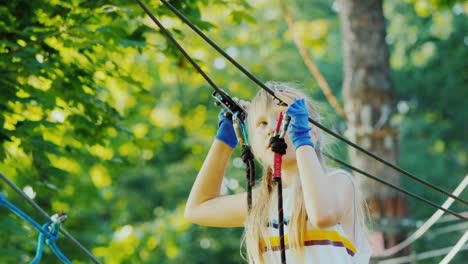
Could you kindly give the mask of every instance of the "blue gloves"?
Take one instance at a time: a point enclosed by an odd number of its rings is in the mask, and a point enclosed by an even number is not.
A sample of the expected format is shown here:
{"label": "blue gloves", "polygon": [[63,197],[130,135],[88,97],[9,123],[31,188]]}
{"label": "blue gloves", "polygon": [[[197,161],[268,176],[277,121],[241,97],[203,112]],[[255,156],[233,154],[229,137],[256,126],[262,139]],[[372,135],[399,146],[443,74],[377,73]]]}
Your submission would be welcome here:
{"label": "blue gloves", "polygon": [[226,109],[222,109],[219,114],[218,117],[219,118],[217,134],[216,134],[215,138],[223,142],[233,148],[235,148],[238,142],[234,129],[233,125],[233,121],[225,116],[224,114],[225,114],[227,110]]}
{"label": "blue gloves", "polygon": [[290,122],[288,130],[292,141],[294,145],[296,150],[301,146],[306,145],[310,145],[313,147],[315,147],[311,139],[309,132],[312,128],[309,126],[308,117],[309,116],[306,105],[304,99],[294,99],[293,103],[289,105],[287,112],[291,118],[291,122]]}

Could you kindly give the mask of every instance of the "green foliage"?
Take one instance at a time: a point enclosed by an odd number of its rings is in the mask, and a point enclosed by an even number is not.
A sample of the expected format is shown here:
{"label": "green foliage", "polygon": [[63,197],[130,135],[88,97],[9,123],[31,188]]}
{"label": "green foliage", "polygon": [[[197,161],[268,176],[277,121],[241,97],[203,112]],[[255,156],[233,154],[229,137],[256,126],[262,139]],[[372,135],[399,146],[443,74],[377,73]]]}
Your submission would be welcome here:
{"label": "green foliage", "polygon": [[[171,44],[167,41],[135,2],[130,0],[108,1],[39,1],[10,1],[0,7],[0,88],[0,170],[22,188],[31,187],[35,193],[35,201],[52,214],[59,210],[67,210],[70,217],[64,227],[105,263],[207,263],[242,263],[239,253],[241,229],[222,229],[193,226],[183,219],[183,205],[215,133],[218,108],[212,104],[210,88]],[[453,189],[467,170],[467,143],[464,139],[464,99],[466,95],[466,41],[463,34],[466,30],[466,8],[456,1],[434,1],[429,13],[416,9],[416,1],[386,1],[388,31],[395,85],[401,105],[409,105],[409,111],[401,111],[394,121],[401,129],[402,141],[401,166],[447,190]],[[267,1],[190,0],[170,2],[262,80],[283,80],[304,83],[304,91],[320,102],[325,98],[303,64],[292,42],[279,8]],[[298,21],[302,38],[336,95],[340,98],[342,58],[338,16],[331,1],[314,2],[298,1],[291,9]],[[258,89],[209,47],[175,17],[158,1],[144,1],[218,85],[234,96],[248,100]],[[0,263],[29,262],[34,255],[37,234],[26,224],[0,206]],[[238,159],[229,165],[223,192],[236,193],[244,190],[245,176]],[[458,237],[459,233],[452,233],[442,239],[427,238],[414,246],[419,251],[443,247]],[[9,200],[39,221],[44,220],[5,185],[0,185]],[[88,259],[63,238],[59,238],[59,246],[75,263],[88,263]],[[434,210],[411,201],[413,219],[425,220]],[[340,120],[330,107],[324,104],[323,109],[328,127],[341,127]],[[444,198],[405,180],[406,187],[439,202]],[[47,249],[44,263],[56,263],[56,258]],[[341,144],[339,150],[342,155],[345,149]]]}
{"label": "green foliage", "polygon": [[[400,114],[395,117],[395,122],[400,124],[402,140],[401,157],[400,161],[403,168],[407,168],[412,172],[449,192],[453,191],[465,176],[468,168],[467,157],[468,144],[463,127],[466,123],[465,99],[468,95],[467,84],[466,63],[460,58],[467,57],[466,42],[464,33],[467,29],[466,20],[466,12],[460,12],[461,5],[443,5],[450,8],[434,9],[429,16],[421,18],[419,13],[409,3],[387,4],[390,15],[389,37],[392,41],[392,61],[395,84],[400,100]],[[436,236],[431,234],[444,226],[439,223],[427,235],[413,245],[414,251],[421,252],[450,246],[462,236],[461,232],[442,233]],[[405,187],[440,204],[447,198],[410,180],[404,180]],[[422,206],[418,201],[410,200],[412,218],[424,220],[435,211],[431,207]],[[451,209],[457,212],[463,211],[463,206],[456,201]],[[438,263],[443,257],[426,260],[424,263]],[[461,261],[463,253],[459,253],[454,262]],[[462,199],[467,199],[467,195],[462,195]]]}
{"label": "green foliage", "polygon": [[[49,212],[68,210],[70,218],[65,227],[106,263],[134,262],[146,258],[162,263],[178,255],[180,244],[174,228],[180,233],[190,227],[182,217],[180,208],[191,184],[191,177],[181,184],[180,175],[194,175],[196,168],[194,161],[184,162],[191,152],[191,144],[184,143],[186,134],[182,118],[173,124],[163,113],[191,115],[188,109],[205,104],[208,98],[193,96],[194,100],[182,110],[177,94],[172,94],[173,83],[163,83],[164,71],[171,68],[188,76],[195,75],[192,69],[186,70],[178,65],[180,57],[152,24],[146,21],[144,13],[134,1],[15,1],[2,6],[0,12],[1,17],[0,68],[2,92],[0,96],[0,169],[20,187],[31,186],[36,194],[35,200]],[[37,234],[29,229],[25,232],[27,224],[2,209],[5,229],[1,230],[0,248],[10,253],[2,255],[0,262],[26,262],[33,257]],[[187,15],[204,31],[214,26],[202,19],[198,5],[200,1],[173,1],[174,5]],[[9,199],[38,220],[43,221],[9,189],[2,186],[2,193],[6,193]],[[64,253],[72,259],[85,261],[85,257],[69,243],[61,239]],[[112,241],[113,234],[129,225],[139,233],[138,238],[132,233],[120,241]],[[149,246],[161,248],[156,252],[149,251],[145,241],[156,236],[165,238],[156,244]],[[180,83],[179,90],[190,88],[186,95],[198,95],[198,85],[192,86]],[[152,5],[157,16],[173,17],[168,10]],[[201,140],[206,146],[207,134],[214,133],[212,128],[190,143]],[[171,31],[183,37],[180,25],[171,25]],[[55,263],[56,258],[47,252],[44,262]],[[157,235],[150,226],[164,222]],[[206,107],[200,123],[194,125],[200,128],[206,118]],[[160,208],[165,213],[156,216],[154,207]],[[146,251],[146,255],[132,254],[135,250]],[[167,172],[172,175],[173,182],[167,181]],[[165,223],[174,218],[175,223]],[[179,169],[169,173],[172,167]],[[157,56],[159,63],[152,62]],[[124,255],[115,253],[124,250]]]}

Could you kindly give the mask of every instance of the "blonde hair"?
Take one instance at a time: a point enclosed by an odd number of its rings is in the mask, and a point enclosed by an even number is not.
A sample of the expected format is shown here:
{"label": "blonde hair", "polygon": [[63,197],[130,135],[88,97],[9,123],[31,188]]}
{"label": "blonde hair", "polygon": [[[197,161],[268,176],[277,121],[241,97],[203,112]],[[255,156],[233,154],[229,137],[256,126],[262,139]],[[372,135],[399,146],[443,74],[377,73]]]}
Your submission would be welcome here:
{"label": "blonde hair", "polygon": [[[266,248],[272,248],[268,238],[267,227],[269,219],[270,207],[277,198],[275,190],[277,183],[272,180],[272,169],[265,161],[261,161],[263,166],[263,174],[258,187],[259,193],[253,201],[252,208],[245,222],[245,227],[241,249],[244,245],[246,249],[248,263],[264,263],[262,254]],[[296,178],[289,188],[293,188],[292,193],[294,194],[293,201],[295,208],[293,208],[289,226],[290,231],[295,230],[288,234],[289,239],[289,250],[293,250],[300,256],[304,256],[304,236],[307,226],[307,215],[301,186],[298,178]],[[249,133],[253,131],[254,125],[253,118],[249,118],[259,111],[271,111],[275,104],[272,96],[262,89],[257,94],[252,101],[249,109],[248,118],[248,125]],[[293,87],[294,85],[288,83],[270,82],[265,83],[269,88],[274,90],[279,89],[285,90],[286,89],[292,90],[302,95],[302,93]],[[321,130],[319,130],[318,137],[315,148],[316,153],[324,169],[327,170],[322,158],[323,142],[323,136]],[[319,123],[321,118],[310,99],[306,99],[306,103],[310,117]],[[361,229],[365,230],[365,221],[360,221]],[[358,214],[362,215],[363,212],[358,205]],[[361,196],[355,194],[357,203]],[[255,155],[255,148],[252,149]],[[360,219],[365,219],[361,216]]]}

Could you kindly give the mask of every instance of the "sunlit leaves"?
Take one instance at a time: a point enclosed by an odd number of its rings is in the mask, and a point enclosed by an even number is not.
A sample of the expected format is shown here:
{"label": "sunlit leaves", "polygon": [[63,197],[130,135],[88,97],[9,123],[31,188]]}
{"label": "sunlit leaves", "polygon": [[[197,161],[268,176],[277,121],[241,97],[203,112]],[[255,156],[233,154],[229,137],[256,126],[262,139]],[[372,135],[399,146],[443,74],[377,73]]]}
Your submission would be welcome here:
{"label": "sunlit leaves", "polygon": [[244,21],[248,22],[249,23],[254,23],[256,22],[255,18],[248,13],[244,11],[232,11],[230,15],[234,23],[239,24]]}
{"label": "sunlit leaves", "polygon": [[138,123],[133,126],[132,131],[135,137],[137,138],[141,138],[147,135],[149,128],[147,124],[145,123]]}
{"label": "sunlit leaves", "polygon": [[422,66],[426,64],[436,52],[436,47],[434,43],[430,42],[426,42],[426,43],[417,49],[416,49],[412,52],[411,57],[413,64],[417,66]]}
{"label": "sunlit leaves", "polygon": [[[105,263],[204,263],[208,259],[228,264],[241,262],[238,251],[240,230],[203,228],[189,224],[183,217],[183,204],[216,131],[218,109],[212,105],[211,89],[137,5],[131,0],[107,1],[39,1],[11,1],[0,9],[0,31],[5,37],[0,40],[0,81],[3,88],[0,94],[0,170],[21,186],[31,186],[37,194],[35,199],[49,211],[68,209],[72,217],[65,225]],[[466,164],[467,156],[460,142],[445,141],[448,133],[459,140],[455,127],[461,127],[460,108],[453,98],[465,98],[457,78],[461,74],[443,70],[463,65],[462,60],[443,60],[442,51],[457,52],[459,58],[466,57],[460,48],[464,39],[453,39],[460,28],[458,22],[464,8],[438,10],[433,0],[429,15],[420,17],[415,10],[416,0],[388,13],[389,41],[392,46],[392,63],[399,92],[408,98],[411,109],[399,117],[404,137],[412,140],[401,146],[410,154],[404,165],[413,166],[421,156],[433,158],[436,172],[447,163],[438,158],[455,149],[454,167]],[[278,6],[267,0],[249,1],[255,9],[243,0],[219,0],[201,1],[170,1],[225,50],[263,81],[270,79],[298,81],[306,85],[304,90],[316,97],[320,96],[293,46],[291,39],[284,40],[286,28]],[[341,49],[336,13],[332,12],[331,1],[319,4],[302,1],[294,10],[302,40],[317,58],[321,68],[338,90],[341,83]],[[196,35],[158,1],[144,1],[156,14],[217,84],[234,96],[248,100],[258,89]],[[30,246],[22,254],[29,257],[35,253],[28,235],[8,223],[2,230],[0,244],[15,253],[12,242]],[[238,158],[235,167],[230,163],[224,185],[228,193],[242,190],[244,175]],[[87,263],[76,249],[64,243],[64,247],[76,263]],[[454,97],[438,95],[436,87],[459,87]],[[439,115],[408,116],[414,112],[443,112]],[[55,263],[55,257],[46,255],[45,263]],[[6,255],[1,255],[0,262],[11,263]],[[415,70],[401,78],[401,70]],[[449,113],[450,122],[440,122]]]}
{"label": "sunlit leaves", "polygon": [[91,168],[90,173],[91,179],[94,185],[99,188],[105,187],[111,184],[113,182],[112,181],[107,168],[101,165],[95,165],[95,166]]}
{"label": "sunlit leaves", "polygon": [[126,225],[118,230],[114,235],[112,242],[106,247],[99,247],[94,249],[93,253],[100,257],[105,257],[106,263],[113,264],[117,264],[122,263],[122,261],[133,255],[135,251],[139,244],[139,242],[135,235],[133,227],[129,225]]}
{"label": "sunlit leaves", "polygon": [[177,105],[173,105],[175,106],[169,108],[163,107],[157,107],[153,109],[150,116],[150,120],[152,124],[158,127],[165,128],[163,127],[173,128],[181,125],[181,119],[178,112],[179,112],[180,107],[177,107]]}
{"label": "sunlit leaves", "polygon": [[[321,18],[311,21],[296,21],[294,25],[294,30],[295,32],[306,47],[310,47],[313,54],[319,56],[323,56],[326,51],[326,47],[325,46],[326,42],[326,38],[329,33],[329,25],[326,19]],[[292,32],[289,29],[285,34],[285,40],[292,41],[294,37]]]}
{"label": "sunlit leaves", "polygon": [[435,12],[433,16],[433,23],[430,29],[432,34],[437,37],[441,39],[447,39],[453,31],[454,27],[453,22],[453,16],[451,12],[449,11],[441,11],[439,12]]}
{"label": "sunlit leaves", "polygon": [[68,172],[77,174],[81,172],[81,169],[80,164],[76,160],[68,158],[64,156],[52,155],[48,156],[53,166]]}
{"label": "sunlit leaves", "polygon": [[108,147],[98,144],[94,145],[89,147],[89,152],[102,160],[110,160],[114,156],[114,152],[112,148]]}
{"label": "sunlit leaves", "polygon": [[433,9],[433,8],[432,4],[430,0],[417,0],[416,2],[415,0],[414,7],[415,11],[418,15],[422,17],[426,17],[430,15]]}

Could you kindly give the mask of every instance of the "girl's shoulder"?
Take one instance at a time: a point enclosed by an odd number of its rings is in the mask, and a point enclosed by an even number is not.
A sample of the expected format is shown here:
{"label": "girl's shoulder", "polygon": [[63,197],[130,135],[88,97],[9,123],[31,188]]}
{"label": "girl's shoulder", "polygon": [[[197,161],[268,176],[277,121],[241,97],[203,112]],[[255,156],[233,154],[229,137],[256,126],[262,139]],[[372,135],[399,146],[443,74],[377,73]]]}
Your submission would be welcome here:
{"label": "girl's shoulder", "polygon": [[343,169],[337,168],[331,168],[326,170],[326,175],[330,176],[335,175],[343,175],[347,177],[353,182],[354,182],[353,177],[353,175],[349,172]]}

